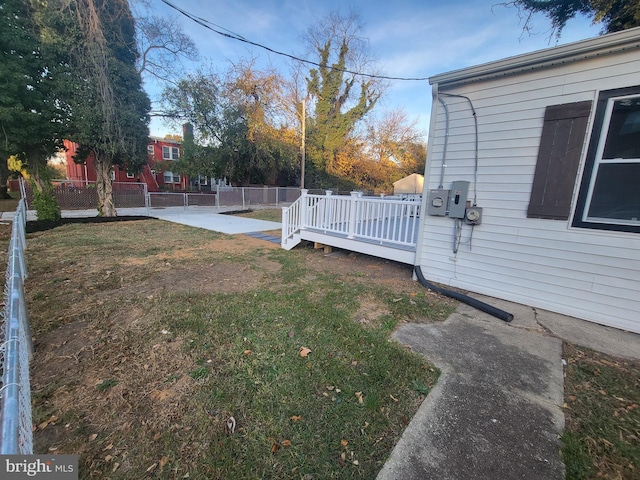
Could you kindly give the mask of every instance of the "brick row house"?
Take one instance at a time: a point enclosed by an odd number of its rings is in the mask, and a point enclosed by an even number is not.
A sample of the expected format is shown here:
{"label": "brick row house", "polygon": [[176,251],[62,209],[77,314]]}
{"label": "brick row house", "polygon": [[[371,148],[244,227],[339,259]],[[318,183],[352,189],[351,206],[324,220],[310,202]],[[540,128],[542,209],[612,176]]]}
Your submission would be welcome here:
{"label": "brick row house", "polygon": [[[177,191],[198,190],[209,185],[207,177],[191,179],[186,175],[182,175],[166,169],[167,162],[177,161],[181,156],[181,141],[172,138],[150,137],[147,147],[148,160],[139,173],[131,173],[118,166],[114,166],[112,180],[116,182],[145,183],[149,192],[168,191]],[[76,153],[79,145],[65,139],[67,180],[73,182],[88,183],[96,181],[96,175],[93,166],[93,158],[91,155],[84,164],[78,164],[73,161],[73,157]]]}

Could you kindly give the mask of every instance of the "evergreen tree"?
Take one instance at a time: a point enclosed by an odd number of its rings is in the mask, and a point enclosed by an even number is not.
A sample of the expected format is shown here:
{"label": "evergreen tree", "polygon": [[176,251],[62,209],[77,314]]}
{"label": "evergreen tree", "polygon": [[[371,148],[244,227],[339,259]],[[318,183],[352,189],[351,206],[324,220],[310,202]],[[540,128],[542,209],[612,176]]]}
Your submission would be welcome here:
{"label": "evergreen tree", "polygon": [[358,28],[355,16],[345,18],[333,14],[326,18],[320,28],[309,31],[308,38],[319,57],[320,68],[311,70],[307,81],[308,92],[314,101],[313,115],[309,118],[307,133],[307,150],[316,174],[320,171],[330,174],[335,174],[339,154],[360,122],[374,106],[381,95],[382,87],[379,81],[371,78],[360,77],[345,70],[353,70],[369,63],[364,42],[357,37]]}
{"label": "evergreen tree", "polygon": [[636,0],[517,0],[503,4],[517,7],[521,11],[526,11],[525,30],[529,30],[531,17],[534,13],[543,13],[550,19],[553,30],[559,37],[568,20],[580,14],[593,18],[594,23],[602,22],[605,34],[640,26],[640,3]]}
{"label": "evergreen tree", "polygon": [[63,57],[53,44],[47,42],[37,22],[37,11],[29,1],[7,0],[0,5],[0,50],[2,54],[0,65],[0,130],[2,134],[0,180],[6,190],[6,161],[9,155],[16,155],[24,164],[34,180],[38,218],[54,219],[59,217],[59,211],[47,177],[46,160],[62,147],[62,140],[65,136],[68,114],[65,103],[58,98],[59,81],[66,67]]}

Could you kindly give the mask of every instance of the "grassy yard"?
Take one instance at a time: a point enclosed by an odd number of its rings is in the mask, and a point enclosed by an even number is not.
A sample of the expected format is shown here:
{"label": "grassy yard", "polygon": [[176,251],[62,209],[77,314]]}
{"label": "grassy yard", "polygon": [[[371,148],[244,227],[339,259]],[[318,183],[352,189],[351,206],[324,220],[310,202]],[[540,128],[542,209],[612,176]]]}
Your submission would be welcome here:
{"label": "grassy yard", "polygon": [[597,479],[626,480],[640,479],[640,361],[629,361],[570,345],[565,345],[563,355],[567,362],[565,373],[565,399],[564,410],[566,421],[566,429],[563,439],[567,480]]}
{"label": "grassy yard", "polygon": [[29,235],[28,259],[31,273],[26,288],[36,350],[32,378],[36,451],[80,454],[80,478],[122,478],[281,479],[374,478],[415,411],[437,379],[439,373],[422,358],[388,338],[398,323],[406,321],[430,322],[444,320],[456,306],[412,281],[410,267],[347,252],[326,254],[308,247],[287,252],[272,244],[241,235],[231,236],[153,220],[100,224],[69,224]]}
{"label": "grassy yard", "polygon": [[[342,251],[329,254],[301,246],[287,253],[272,244],[241,235],[230,236],[152,220],[100,224],[70,224],[29,235],[27,296],[36,349],[32,375],[36,451],[80,454],[80,478],[322,479],[374,478],[416,409],[437,379],[438,371],[388,337],[401,322],[431,322],[445,319],[456,305],[411,281],[410,267]],[[567,479],[640,479],[640,364],[565,344],[565,403],[566,431],[563,437]],[[279,209],[242,214],[279,222]],[[0,239],[6,247],[10,226],[0,224]],[[232,433],[224,429],[231,416],[236,422]]]}

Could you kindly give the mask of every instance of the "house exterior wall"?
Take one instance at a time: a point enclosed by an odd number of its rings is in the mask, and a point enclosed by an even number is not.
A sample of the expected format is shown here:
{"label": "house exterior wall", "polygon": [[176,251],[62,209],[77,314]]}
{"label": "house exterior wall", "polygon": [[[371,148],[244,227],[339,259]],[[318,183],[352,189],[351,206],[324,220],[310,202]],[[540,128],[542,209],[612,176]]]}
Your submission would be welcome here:
{"label": "house exterior wall", "polygon": [[[115,165],[113,176],[115,182],[125,182],[146,183],[149,191],[156,192],[161,190],[178,191],[186,190],[189,185],[189,178],[185,175],[174,174],[171,181],[165,181],[164,171],[161,167],[166,167],[167,162],[174,161],[182,155],[181,145],[179,141],[166,138],[150,137],[147,151],[148,159],[147,164],[143,166],[139,174],[132,175]],[[77,164],[72,160],[79,146],[75,143],[65,139],[67,180],[85,182],[96,182],[96,176],[93,164],[93,155],[89,156],[84,164]],[[177,148],[178,157],[170,160],[163,159],[163,147]]]}
{"label": "house exterior wall", "polygon": [[[542,66],[543,55],[532,56],[540,66],[476,81],[471,76],[464,82],[456,81],[455,72],[431,79],[441,93],[461,95],[469,98],[476,112],[478,161],[475,169],[476,140],[473,114],[468,101],[463,98],[442,96],[448,107],[448,137],[444,106],[434,97],[432,111],[428,155],[426,164],[423,216],[416,261],[426,279],[442,284],[640,333],[640,233],[575,228],[571,226],[599,93],[605,90],[640,85],[640,29],[634,44],[616,54],[596,55],[584,60],[555,61],[553,65]],[[564,221],[527,218],[527,214],[546,106],[582,101],[593,101],[573,194],[570,219]],[[446,216],[431,216],[426,214],[428,191],[439,187],[441,176],[443,187],[449,189],[453,180],[470,181],[469,199],[483,209],[482,223],[476,226],[465,225],[461,227],[457,253],[453,252],[455,220]],[[548,49],[551,56],[558,49]],[[443,162],[446,138],[446,158]]]}

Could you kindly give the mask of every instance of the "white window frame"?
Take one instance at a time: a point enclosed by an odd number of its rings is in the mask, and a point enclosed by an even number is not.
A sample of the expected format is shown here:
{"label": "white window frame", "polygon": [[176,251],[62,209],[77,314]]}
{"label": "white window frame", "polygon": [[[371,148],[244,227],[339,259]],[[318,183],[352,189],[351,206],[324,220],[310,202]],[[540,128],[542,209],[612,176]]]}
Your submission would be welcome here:
{"label": "white window frame", "polygon": [[179,147],[167,146],[162,146],[162,156],[163,160],[178,160],[179,158]]}
{"label": "white window frame", "polygon": [[152,145],[147,145],[147,153],[149,154],[153,154],[154,152],[154,146]]}
{"label": "white window frame", "polygon": [[629,95],[608,98],[603,123],[600,132],[593,132],[599,136],[598,141],[598,145],[593,165],[586,199],[584,207],[582,211],[581,220],[585,222],[600,224],[618,225],[625,226],[640,226],[640,217],[634,220],[618,219],[602,217],[590,217],[589,213],[600,166],[605,165],[640,164],[640,158],[617,158],[609,159],[603,158],[604,150],[608,134],[614,106],[617,101],[629,99],[636,99],[640,100],[640,94],[633,94]]}
{"label": "white window frame", "polygon": [[164,171],[163,174],[163,179],[165,184],[177,184],[181,183],[180,180],[180,175],[178,174],[174,174],[173,172],[169,171]]}
{"label": "white window frame", "polygon": [[130,178],[131,179],[135,178],[135,175],[132,173],[127,172],[126,174],[126,178]]}

